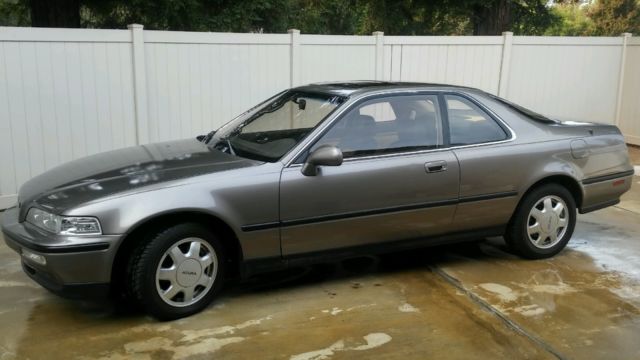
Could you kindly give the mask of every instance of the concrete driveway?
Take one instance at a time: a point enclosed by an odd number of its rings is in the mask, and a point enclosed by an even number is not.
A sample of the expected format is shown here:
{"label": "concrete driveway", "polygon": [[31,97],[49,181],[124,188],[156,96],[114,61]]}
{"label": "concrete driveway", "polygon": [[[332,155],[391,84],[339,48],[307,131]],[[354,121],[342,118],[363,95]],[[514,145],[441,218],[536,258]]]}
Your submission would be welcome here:
{"label": "concrete driveway", "polygon": [[[262,276],[245,284],[233,286],[205,312],[187,319],[164,323],[106,304],[84,304],[60,299],[37,286],[20,270],[19,257],[2,243],[0,249],[0,358],[160,359],[220,358],[231,359],[329,359],[365,358],[432,359],[594,358],[640,359],[640,177],[635,176],[632,190],[618,206],[580,216],[575,233],[567,249],[553,259],[537,261],[522,260],[508,253],[501,239],[488,239],[481,242],[374,257]],[[636,164],[640,164],[640,151],[632,149]]]}

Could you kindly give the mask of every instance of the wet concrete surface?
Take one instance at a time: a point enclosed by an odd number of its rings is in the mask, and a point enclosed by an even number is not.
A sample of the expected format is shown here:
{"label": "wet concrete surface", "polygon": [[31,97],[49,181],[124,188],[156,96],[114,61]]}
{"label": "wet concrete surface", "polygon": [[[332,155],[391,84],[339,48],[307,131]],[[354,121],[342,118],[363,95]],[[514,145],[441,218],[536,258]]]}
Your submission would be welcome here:
{"label": "wet concrete surface", "polygon": [[233,285],[203,313],[179,321],[161,323],[128,309],[108,304],[72,302],[52,295],[31,281],[21,270],[18,255],[0,243],[0,359],[248,359],[345,359],[349,358],[404,359],[552,359],[557,358],[640,359],[640,177],[635,176],[632,190],[618,206],[579,216],[576,231],[567,249],[552,259],[536,261],[523,260],[510,254],[501,239],[486,239],[479,242],[372,257],[260,276],[247,283]]}

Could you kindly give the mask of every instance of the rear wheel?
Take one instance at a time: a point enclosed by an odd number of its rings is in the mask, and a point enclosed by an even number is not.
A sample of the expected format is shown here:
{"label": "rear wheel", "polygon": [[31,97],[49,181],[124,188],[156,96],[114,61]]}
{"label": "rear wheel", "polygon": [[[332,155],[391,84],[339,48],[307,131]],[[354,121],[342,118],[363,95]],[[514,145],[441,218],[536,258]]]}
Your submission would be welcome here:
{"label": "rear wheel", "polygon": [[574,198],[566,188],[556,184],[546,184],[535,189],[525,196],[519,205],[505,235],[505,240],[514,251],[525,258],[538,259],[551,257],[558,253],[566,246],[574,231],[576,220],[576,207]]}
{"label": "rear wheel", "polygon": [[134,251],[130,259],[127,271],[129,292],[140,305],[150,314],[161,320],[169,320],[191,315],[204,309],[212,300],[221,287],[224,274],[224,250],[222,244],[212,232],[198,224],[187,223],[171,227],[151,237],[149,241],[142,243]]}

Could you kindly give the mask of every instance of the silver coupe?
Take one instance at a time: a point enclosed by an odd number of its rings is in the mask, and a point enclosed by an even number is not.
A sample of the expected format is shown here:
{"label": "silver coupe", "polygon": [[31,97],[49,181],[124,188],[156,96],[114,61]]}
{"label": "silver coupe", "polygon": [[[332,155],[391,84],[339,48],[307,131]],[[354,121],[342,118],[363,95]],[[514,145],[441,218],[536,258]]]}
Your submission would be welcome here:
{"label": "silver coupe", "polygon": [[260,272],[347,257],[360,253],[374,253],[502,235],[513,252],[530,259],[548,258],[560,252],[571,238],[578,214],[614,205],[631,186],[633,171],[623,136],[616,126],[579,122],[563,122],[546,117],[477,89],[443,85],[365,81],[315,84],[286,90],[259,104],[211,133],[190,139],[137,146],[94,155],[63,164],[29,180],[19,190],[18,205],[4,212],[2,228],[7,244],[20,254],[25,272],[44,287],[59,294],[82,297],[119,292],[160,320],[187,316],[205,308],[220,291],[225,279],[242,278]]}

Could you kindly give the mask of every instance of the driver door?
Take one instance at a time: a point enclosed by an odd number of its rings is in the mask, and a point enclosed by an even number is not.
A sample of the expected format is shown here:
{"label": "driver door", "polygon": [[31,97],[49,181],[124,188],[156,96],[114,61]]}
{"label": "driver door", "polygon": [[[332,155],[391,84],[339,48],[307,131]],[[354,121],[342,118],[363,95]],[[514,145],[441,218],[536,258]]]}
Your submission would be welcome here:
{"label": "driver door", "polygon": [[446,232],[450,229],[458,197],[459,173],[458,161],[452,152],[442,147],[442,118],[437,94],[383,97],[361,103],[336,122],[310,149],[329,144],[341,148],[345,160],[341,166],[321,166],[316,176],[306,176],[301,173],[301,164],[292,165],[282,170],[280,195],[281,243],[283,256],[315,252],[419,238]]}

